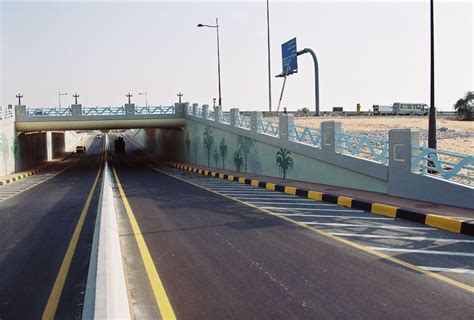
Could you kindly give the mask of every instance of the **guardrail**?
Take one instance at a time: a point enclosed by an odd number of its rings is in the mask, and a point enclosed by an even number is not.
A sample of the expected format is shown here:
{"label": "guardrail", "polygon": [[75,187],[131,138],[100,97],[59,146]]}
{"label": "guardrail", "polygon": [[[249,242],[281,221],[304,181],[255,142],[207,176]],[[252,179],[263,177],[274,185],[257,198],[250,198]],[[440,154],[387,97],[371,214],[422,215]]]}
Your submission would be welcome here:
{"label": "guardrail", "polygon": [[[71,116],[73,115],[71,107],[61,108],[46,108],[43,107],[39,108],[26,108],[26,115],[29,117],[42,117]],[[82,116],[92,116],[115,115],[126,115],[127,113],[124,106],[120,106],[114,107],[111,106],[107,107],[82,107]],[[135,107],[134,114],[139,115],[171,115],[175,114],[175,110],[174,106],[146,106],[142,107]]]}
{"label": "guardrail", "polygon": [[419,153],[412,160],[412,171],[418,173],[429,176],[438,177],[464,184],[470,185],[474,186],[474,156],[465,155],[441,150],[423,147],[419,147]]}
{"label": "guardrail", "polygon": [[289,134],[291,141],[305,144],[310,145],[317,148],[321,148],[321,134],[319,128],[312,128],[294,125],[289,128]]}
{"label": "guardrail", "polygon": [[27,108],[27,113],[26,111],[27,116],[67,116],[72,115],[71,107],[70,109],[69,107],[58,109],[60,108],[47,108],[41,107],[39,108]]}
{"label": "guardrail", "polygon": [[384,139],[375,138],[353,134],[345,132],[337,133],[335,139],[336,141],[336,151],[340,153],[347,154],[360,157],[379,162],[386,164],[388,163],[388,141]]}
{"label": "guardrail", "polygon": [[230,113],[226,112],[222,112],[220,115],[219,120],[219,122],[226,124],[230,124]]}
{"label": "guardrail", "polygon": [[149,106],[147,107],[136,107],[135,110],[135,114],[152,115],[161,115],[174,114],[176,109],[172,106]]}
{"label": "guardrail", "polygon": [[263,133],[268,135],[278,137],[279,135],[279,125],[277,124],[272,123],[274,122],[264,120],[261,120],[257,121],[257,130]]}
{"label": "guardrail", "polygon": [[239,127],[245,129],[250,130],[250,117],[248,116],[243,115],[239,115],[239,117],[237,123]]}

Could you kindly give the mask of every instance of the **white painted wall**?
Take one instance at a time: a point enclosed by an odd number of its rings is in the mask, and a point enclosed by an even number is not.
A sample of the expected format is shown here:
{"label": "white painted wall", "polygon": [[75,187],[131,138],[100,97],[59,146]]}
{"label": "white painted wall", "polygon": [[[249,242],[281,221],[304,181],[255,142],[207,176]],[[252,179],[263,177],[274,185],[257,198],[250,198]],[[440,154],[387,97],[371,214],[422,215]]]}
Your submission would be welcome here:
{"label": "white painted wall", "polygon": [[14,124],[13,119],[0,120],[0,176],[8,175],[15,171],[15,135]]}

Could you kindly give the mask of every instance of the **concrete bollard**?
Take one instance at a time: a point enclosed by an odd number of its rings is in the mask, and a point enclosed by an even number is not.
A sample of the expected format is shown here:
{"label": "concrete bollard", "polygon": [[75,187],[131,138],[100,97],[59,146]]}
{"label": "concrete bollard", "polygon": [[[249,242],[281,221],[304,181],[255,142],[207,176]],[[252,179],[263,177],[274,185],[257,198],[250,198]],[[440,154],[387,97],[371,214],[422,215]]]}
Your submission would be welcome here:
{"label": "concrete bollard", "polygon": [[390,129],[389,132],[389,168],[399,168],[405,171],[411,171],[412,163],[412,158],[417,156],[419,152],[419,131],[411,129]]}
{"label": "concrete bollard", "polygon": [[135,113],[135,104],[131,103],[132,104],[125,104],[125,114],[128,115],[134,115]]}
{"label": "concrete bollard", "polygon": [[230,110],[230,123],[231,127],[238,127],[239,125],[239,123],[240,113],[238,108],[233,108],[231,109]]}
{"label": "concrete bollard", "polygon": [[338,121],[323,121],[320,126],[321,140],[321,149],[330,152],[335,153],[337,148],[336,147],[336,141],[337,137],[341,132],[341,123]]}
{"label": "concrete bollard", "polygon": [[219,122],[222,116],[222,107],[220,106],[214,106],[214,118],[215,122]]}
{"label": "concrete bollard", "polygon": [[26,105],[16,105],[15,108],[15,116],[17,116],[18,118],[18,116],[22,117],[27,116],[26,109]]}
{"label": "concrete bollard", "polygon": [[257,124],[262,121],[263,118],[262,113],[261,111],[254,111],[250,113],[250,128],[251,132],[258,133],[262,133],[262,127]]}
{"label": "concrete bollard", "polygon": [[290,139],[290,131],[292,126],[294,126],[294,119],[293,115],[284,114],[279,116],[279,132],[280,140],[285,141],[289,141]]}
{"label": "concrete bollard", "polygon": [[80,104],[72,104],[71,106],[71,110],[72,116],[82,116],[82,105]]}
{"label": "concrete bollard", "polygon": [[201,115],[203,119],[207,119],[208,118],[209,110],[209,105],[206,104],[202,106],[202,115]]}

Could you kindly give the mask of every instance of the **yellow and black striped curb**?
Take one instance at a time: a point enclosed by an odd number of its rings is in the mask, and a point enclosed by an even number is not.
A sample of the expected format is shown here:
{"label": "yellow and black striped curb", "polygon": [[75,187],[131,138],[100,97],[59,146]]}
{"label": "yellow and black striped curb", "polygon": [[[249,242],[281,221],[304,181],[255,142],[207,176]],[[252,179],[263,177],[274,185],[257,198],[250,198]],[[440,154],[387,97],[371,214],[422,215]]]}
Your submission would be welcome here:
{"label": "yellow and black striped curb", "polygon": [[[22,179],[26,177],[34,175],[40,172],[44,171],[56,163],[50,163],[48,164],[43,166],[35,170],[23,173],[19,175],[4,180],[0,180],[0,186],[3,185],[10,184],[14,182]],[[71,152],[62,159],[59,161],[63,161],[65,160],[71,156],[72,152]]]}
{"label": "yellow and black striped curb", "polygon": [[2,180],[0,180],[0,185],[4,185],[9,184],[24,178],[30,176],[34,175],[47,169],[50,165],[46,165],[48,166],[44,166],[32,171],[26,172],[20,175],[15,176],[8,179]]}
{"label": "yellow and black striped curb", "polygon": [[474,221],[463,221],[450,217],[420,212],[375,202],[330,194],[277,184],[235,176],[213,171],[205,170],[192,167],[167,160],[166,164],[181,170],[219,178],[224,180],[233,181],[240,183],[275,191],[283,192],[288,194],[331,203],[346,207],[367,211],[372,213],[389,217],[402,219],[457,233],[474,236]]}

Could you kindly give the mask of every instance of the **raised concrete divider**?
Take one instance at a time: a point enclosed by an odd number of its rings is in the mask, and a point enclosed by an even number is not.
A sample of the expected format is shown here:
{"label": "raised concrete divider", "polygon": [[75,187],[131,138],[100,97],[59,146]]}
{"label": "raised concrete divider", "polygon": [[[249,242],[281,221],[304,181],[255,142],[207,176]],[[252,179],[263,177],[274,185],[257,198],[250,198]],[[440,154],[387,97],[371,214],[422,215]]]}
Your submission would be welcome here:
{"label": "raised concrete divider", "polygon": [[[111,172],[106,163],[103,174],[103,180],[94,234],[92,248],[83,313],[82,319],[131,319],[122,260],[116,215],[114,204],[113,193],[111,182]],[[106,136],[106,144],[108,139]]]}

